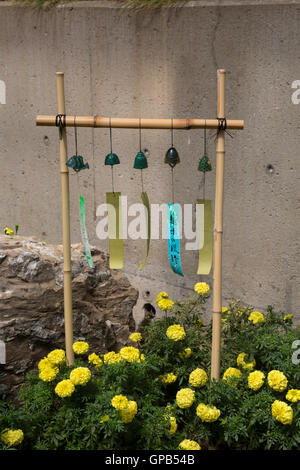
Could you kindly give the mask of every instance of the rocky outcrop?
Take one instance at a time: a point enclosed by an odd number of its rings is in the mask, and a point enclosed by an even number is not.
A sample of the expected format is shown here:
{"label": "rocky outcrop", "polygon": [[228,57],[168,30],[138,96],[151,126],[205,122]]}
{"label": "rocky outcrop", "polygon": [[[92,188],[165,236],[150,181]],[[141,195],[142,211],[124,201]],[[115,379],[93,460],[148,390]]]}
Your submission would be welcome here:
{"label": "rocky outcrop", "polygon": [[[36,238],[0,235],[0,336],[2,351],[0,361],[0,394],[13,392],[24,379],[24,374],[35,366],[39,360],[53,348],[65,348],[63,290],[63,258],[62,245],[48,245]],[[95,248],[91,248],[95,268],[88,268],[82,245],[72,245],[72,287],[74,340],[86,340],[93,352],[100,353],[119,348],[126,344],[129,335],[135,328],[132,310],[138,298],[138,292],[129,282],[125,275],[117,271],[109,271],[107,256]]]}

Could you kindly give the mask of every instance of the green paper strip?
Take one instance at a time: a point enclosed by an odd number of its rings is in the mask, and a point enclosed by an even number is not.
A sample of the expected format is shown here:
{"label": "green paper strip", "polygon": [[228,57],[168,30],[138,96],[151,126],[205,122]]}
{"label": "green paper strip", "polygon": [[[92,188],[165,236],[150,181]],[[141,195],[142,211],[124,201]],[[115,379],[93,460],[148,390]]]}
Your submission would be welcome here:
{"label": "green paper strip", "polygon": [[122,214],[119,206],[119,202],[121,194],[120,192],[107,192],[106,195],[106,199],[108,214],[108,223],[109,245],[109,263],[110,269],[123,269],[123,249],[122,222],[121,218]]}
{"label": "green paper strip", "polygon": [[148,196],[146,192],[142,192],[144,193],[141,193],[141,198],[145,208],[145,214],[147,221],[147,232],[146,251],[146,255],[144,261],[139,265],[139,269],[142,270],[146,262],[149,252],[150,245],[151,231],[151,222],[150,209],[150,205]]}
{"label": "green paper strip", "polygon": [[199,249],[199,255],[197,275],[208,275],[210,272],[212,264],[213,243],[212,220],[212,200],[197,199],[197,204],[204,204],[204,244],[202,249]]}
{"label": "green paper strip", "polygon": [[86,257],[87,259],[88,265],[90,268],[94,268],[94,264],[93,262],[89,244],[86,227],[85,218],[85,206],[84,199],[85,198],[80,195],[79,200],[80,198],[80,220],[81,232],[82,240],[84,245]]}

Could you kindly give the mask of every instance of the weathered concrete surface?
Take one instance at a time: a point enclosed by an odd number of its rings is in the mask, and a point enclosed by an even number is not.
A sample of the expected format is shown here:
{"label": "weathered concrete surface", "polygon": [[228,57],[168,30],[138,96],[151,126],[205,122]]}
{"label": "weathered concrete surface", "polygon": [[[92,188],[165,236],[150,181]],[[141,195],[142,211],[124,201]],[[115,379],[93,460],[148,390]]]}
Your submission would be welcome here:
{"label": "weathered concrete surface", "polygon": [[[62,246],[44,244],[38,238],[0,235],[0,339],[5,345],[5,360],[0,362],[0,393],[12,393],[24,379],[24,373],[31,369],[52,349],[65,348],[64,310],[63,303],[63,259]],[[96,248],[92,249],[95,268],[89,268],[86,261],[82,244],[72,245],[72,289],[74,341],[81,340],[88,342],[92,352],[103,353],[109,350],[118,350],[127,343],[130,333],[136,329],[133,317],[133,307],[137,301],[138,293],[123,273],[109,271],[107,256]]]}
{"label": "weathered concrete surface", "polygon": [[[1,168],[0,215],[2,226],[20,223],[20,234],[38,236],[50,243],[61,243],[61,212],[58,138],[57,129],[35,127],[36,114],[56,114],[55,71],[65,71],[66,105],[69,114],[133,117],[216,117],[216,69],[227,68],[226,99],[226,117],[245,120],[245,130],[226,138],[223,271],[223,304],[232,296],[240,298],[261,310],[270,304],[300,318],[300,261],[299,116],[300,106],[292,103],[292,82],[300,79],[299,65],[300,35],[300,2],[222,2],[222,7],[208,1],[191,3],[182,8],[138,14],[118,9],[114,3],[78,4],[45,12],[12,6],[0,6],[0,79],[6,82],[6,104],[1,106],[0,147]],[[145,241],[126,240],[125,245],[125,272],[141,293],[135,311],[135,320],[140,321],[144,303],[154,304],[157,291],[165,289],[173,299],[189,294],[197,280],[197,252],[186,252],[182,241],[184,279],[176,276],[169,267],[166,240],[153,240],[148,261],[142,272],[137,269],[145,254]],[[91,243],[107,251],[107,240],[101,241],[96,237],[97,207],[105,201],[105,192],[111,190],[110,169],[104,166],[104,158],[109,149],[109,133],[107,129],[78,129],[79,150],[91,167],[80,175],[81,190],[86,197],[88,230]],[[196,170],[203,146],[203,131],[176,131],[174,137],[182,162],[175,168],[175,195],[177,203],[193,203],[202,193],[201,176]],[[170,170],[163,162],[164,154],[170,143],[169,132],[152,130],[142,132],[142,147],[149,149],[149,169],[145,171],[144,182],[151,203],[169,202],[171,198]],[[121,160],[115,175],[115,188],[128,196],[128,204],[140,202],[140,174],[132,169],[138,146],[138,130],[113,130],[113,145]],[[80,241],[76,178],[71,174],[71,200],[72,242]],[[214,199],[215,170],[206,177],[206,196]],[[209,132],[208,151],[214,167],[215,161],[213,132]],[[69,154],[74,152],[74,131],[69,129]],[[211,276],[199,278],[211,283]],[[274,172],[268,172],[268,165],[273,165]]]}

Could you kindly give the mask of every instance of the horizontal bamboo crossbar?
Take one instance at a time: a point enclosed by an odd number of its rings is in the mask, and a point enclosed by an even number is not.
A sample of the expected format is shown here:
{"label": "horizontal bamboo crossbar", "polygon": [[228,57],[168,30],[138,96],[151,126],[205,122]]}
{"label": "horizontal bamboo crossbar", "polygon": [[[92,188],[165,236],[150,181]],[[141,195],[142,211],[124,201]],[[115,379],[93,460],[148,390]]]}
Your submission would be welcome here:
{"label": "horizontal bamboo crossbar", "polygon": [[[96,116],[65,116],[64,122],[66,127],[80,127],[109,128],[150,129],[205,129],[218,129],[219,123],[218,119],[163,119],[131,118],[115,118]],[[36,118],[36,126],[56,126],[56,116],[52,115],[38,115]],[[226,129],[239,130],[244,129],[244,120],[232,120],[228,119],[226,122]]]}

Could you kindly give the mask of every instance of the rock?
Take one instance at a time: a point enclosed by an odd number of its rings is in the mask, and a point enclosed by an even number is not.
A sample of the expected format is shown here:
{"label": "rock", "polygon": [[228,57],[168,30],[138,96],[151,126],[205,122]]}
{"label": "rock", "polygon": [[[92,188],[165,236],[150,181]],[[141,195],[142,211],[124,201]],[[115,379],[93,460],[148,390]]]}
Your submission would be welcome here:
{"label": "rock", "polygon": [[[24,379],[25,373],[34,368],[40,359],[53,349],[60,348],[65,349],[63,287],[63,251],[61,245],[49,245],[34,237],[28,237],[0,235],[0,339],[5,343],[6,355],[6,364],[0,364],[0,393],[9,394],[15,392]],[[88,268],[82,244],[72,245],[71,255],[72,259],[72,293],[74,341],[83,340],[89,342],[91,352],[104,353],[111,349],[118,350],[127,343],[129,334],[136,329],[132,311],[138,297],[138,292],[121,272],[109,270],[107,255],[95,248],[91,248],[95,269]]]}

